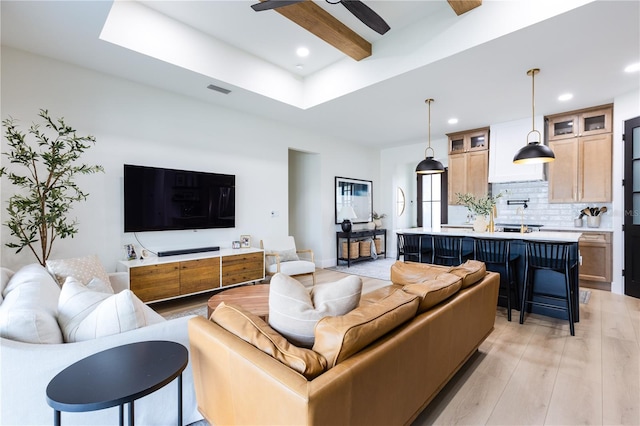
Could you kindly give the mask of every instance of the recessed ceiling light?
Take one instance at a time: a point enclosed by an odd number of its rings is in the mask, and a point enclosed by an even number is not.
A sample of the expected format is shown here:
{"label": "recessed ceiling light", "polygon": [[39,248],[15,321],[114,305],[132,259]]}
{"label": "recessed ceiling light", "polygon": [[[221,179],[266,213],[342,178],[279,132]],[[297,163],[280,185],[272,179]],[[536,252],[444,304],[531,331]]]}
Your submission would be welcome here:
{"label": "recessed ceiling light", "polygon": [[560,95],[558,98],[559,101],[567,101],[573,98],[573,94],[569,93],[567,93]]}
{"label": "recessed ceiling light", "polygon": [[310,52],[308,48],[304,47],[299,47],[296,51],[297,56],[302,57],[306,57],[308,56]]}
{"label": "recessed ceiling light", "polygon": [[458,119],[456,118],[450,118],[448,121],[449,124],[456,124],[458,123]]}
{"label": "recessed ceiling light", "polygon": [[640,71],[640,62],[629,65],[629,66],[626,67],[624,71],[629,73],[633,72],[637,72]]}

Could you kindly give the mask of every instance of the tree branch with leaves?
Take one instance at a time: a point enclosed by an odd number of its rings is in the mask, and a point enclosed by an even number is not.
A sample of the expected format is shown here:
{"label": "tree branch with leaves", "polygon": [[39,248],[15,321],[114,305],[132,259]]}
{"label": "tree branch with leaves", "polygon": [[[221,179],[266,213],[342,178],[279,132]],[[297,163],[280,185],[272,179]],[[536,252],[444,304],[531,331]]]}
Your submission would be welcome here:
{"label": "tree branch with leaves", "polygon": [[38,115],[44,123],[44,130],[40,124],[33,123],[27,133],[20,131],[13,117],[3,120],[4,133],[10,149],[2,154],[8,158],[10,163],[23,166],[22,173],[1,166],[0,177],[5,176],[19,190],[8,199],[7,211],[9,218],[5,224],[18,242],[5,243],[7,247],[15,248],[17,254],[27,246],[43,266],[50,255],[54,242],[59,238],[73,237],[78,231],[76,219],[69,219],[68,214],[75,202],[85,201],[88,195],[77,186],[74,178],[79,174],[91,174],[104,171],[103,166],[78,163],[82,154],[96,142],[93,136],[77,136],[75,130],[64,122],[64,118],[52,119],[47,110],[41,109]]}

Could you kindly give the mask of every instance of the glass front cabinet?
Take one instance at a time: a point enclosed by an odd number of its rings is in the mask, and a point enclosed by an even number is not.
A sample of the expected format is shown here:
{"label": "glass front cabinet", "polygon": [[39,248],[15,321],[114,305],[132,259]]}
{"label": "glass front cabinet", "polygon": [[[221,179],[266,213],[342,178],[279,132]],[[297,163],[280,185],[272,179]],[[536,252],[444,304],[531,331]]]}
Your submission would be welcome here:
{"label": "glass front cabinet", "polygon": [[549,124],[548,129],[549,131],[548,140],[558,140],[607,133],[611,133],[612,129],[611,125],[612,119],[612,110],[611,105],[572,113],[553,116],[549,117]]}

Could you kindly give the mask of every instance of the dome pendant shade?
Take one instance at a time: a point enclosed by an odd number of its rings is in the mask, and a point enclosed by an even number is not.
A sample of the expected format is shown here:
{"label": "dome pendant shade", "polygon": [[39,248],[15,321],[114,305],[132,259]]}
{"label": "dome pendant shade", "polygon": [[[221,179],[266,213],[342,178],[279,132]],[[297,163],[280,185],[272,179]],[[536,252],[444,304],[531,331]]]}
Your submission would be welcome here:
{"label": "dome pendant shade", "polygon": [[432,156],[428,156],[418,164],[416,168],[416,173],[421,174],[427,174],[444,173],[444,167],[442,163],[436,160]]}
{"label": "dome pendant shade", "polygon": [[[555,160],[555,156],[552,150],[547,146],[540,142],[541,138],[540,132],[535,129],[535,75],[541,71],[537,68],[534,68],[527,71],[527,75],[532,76],[532,131],[527,134],[527,145],[520,149],[513,158],[513,163],[518,164],[533,164],[550,162]],[[538,140],[529,141],[529,136],[533,134],[538,134]]]}
{"label": "dome pendant shade", "polygon": [[[432,174],[443,173],[445,169],[442,163],[434,159],[433,154],[434,156],[435,152],[431,146],[431,142],[430,138],[431,134],[431,103],[435,100],[431,99],[424,100],[428,105],[428,109],[429,113],[428,118],[428,146],[425,150],[425,159],[420,162],[417,166],[415,170],[417,174]],[[431,155],[428,154],[429,150],[431,151]]]}
{"label": "dome pendant shade", "polygon": [[556,158],[552,150],[547,145],[542,145],[538,142],[531,142],[519,150],[514,157],[513,162],[517,164],[531,164],[551,162]]}

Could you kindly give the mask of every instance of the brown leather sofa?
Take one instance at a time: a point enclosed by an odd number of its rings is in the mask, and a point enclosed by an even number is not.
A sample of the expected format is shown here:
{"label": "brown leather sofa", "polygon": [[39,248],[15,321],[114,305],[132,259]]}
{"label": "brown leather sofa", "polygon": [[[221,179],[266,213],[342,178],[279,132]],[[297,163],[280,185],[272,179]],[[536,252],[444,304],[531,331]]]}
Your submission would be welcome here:
{"label": "brown leather sofa", "polygon": [[[258,341],[261,337],[273,347],[278,346],[291,357],[301,360],[271,330],[256,337],[256,329],[246,330],[262,320],[252,317],[237,329],[231,324],[232,333],[215,322],[198,317],[189,321],[190,347],[198,407],[207,420],[214,425],[399,425],[411,423],[477,349],[493,329],[499,284],[499,274],[485,271],[484,264],[466,264],[456,268],[444,268],[431,265],[397,262],[392,268],[392,285],[362,296],[360,306],[343,318],[334,317],[321,320],[316,327],[316,342],[314,349],[333,344],[326,336],[329,324],[342,325],[377,309],[392,299],[401,298],[403,309],[418,310],[408,320],[353,354],[341,352],[343,356],[327,361],[322,357],[328,367],[311,379],[282,362],[282,352],[275,356]],[[355,340],[362,338],[363,332],[356,329]],[[376,322],[373,327],[385,327],[384,323]],[[352,324],[347,324],[345,328],[353,331]]]}

